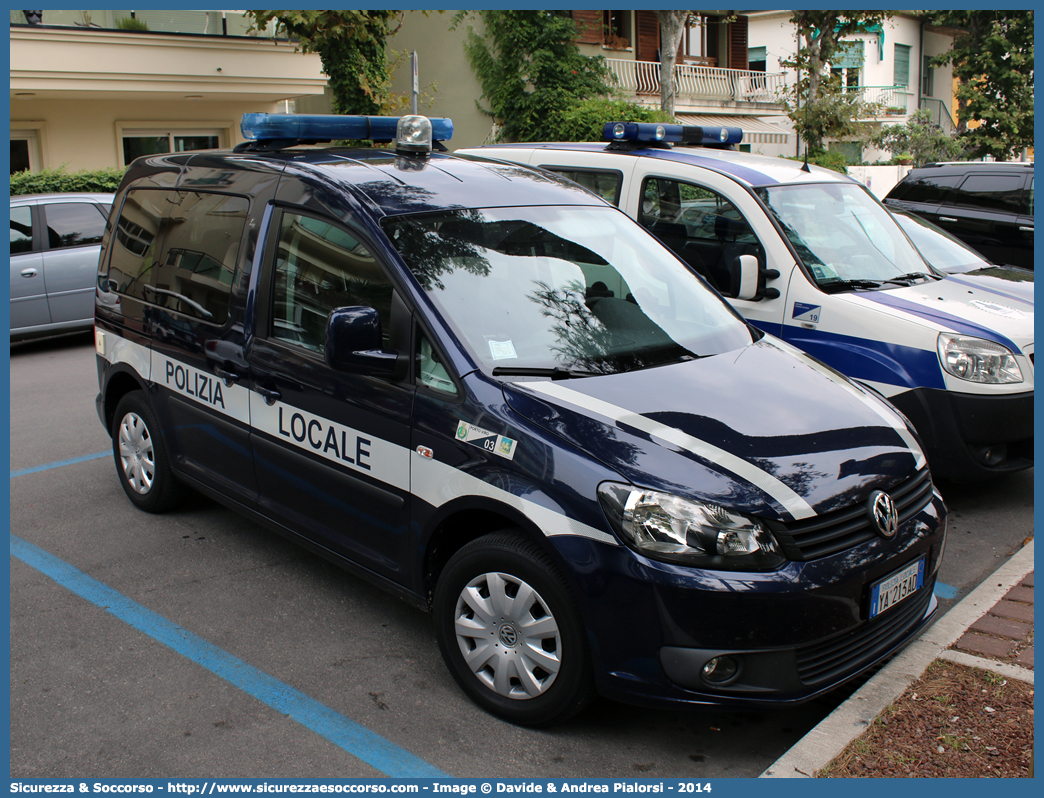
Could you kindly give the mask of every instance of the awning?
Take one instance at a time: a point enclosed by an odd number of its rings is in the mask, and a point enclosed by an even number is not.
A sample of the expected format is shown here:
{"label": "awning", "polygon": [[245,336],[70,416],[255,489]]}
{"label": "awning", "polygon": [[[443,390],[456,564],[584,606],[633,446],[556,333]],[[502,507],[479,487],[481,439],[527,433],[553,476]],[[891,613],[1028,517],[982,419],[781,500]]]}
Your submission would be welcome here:
{"label": "awning", "polygon": [[743,132],[743,144],[766,143],[787,143],[790,132],[757,118],[746,116],[700,116],[685,114],[674,114],[680,124],[692,125],[729,127],[739,127]]}

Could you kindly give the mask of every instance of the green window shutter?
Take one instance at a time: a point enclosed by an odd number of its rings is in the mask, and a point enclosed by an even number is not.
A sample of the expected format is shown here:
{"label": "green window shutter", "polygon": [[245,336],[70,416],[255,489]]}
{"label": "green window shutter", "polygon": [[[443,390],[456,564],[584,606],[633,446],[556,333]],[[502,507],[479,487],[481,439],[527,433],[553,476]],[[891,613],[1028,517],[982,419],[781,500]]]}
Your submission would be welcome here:
{"label": "green window shutter", "polygon": [[900,86],[909,86],[910,62],[910,55],[911,47],[906,45],[895,44],[894,69],[894,74],[893,85]]}
{"label": "green window shutter", "polygon": [[833,68],[854,69],[858,69],[862,67],[864,63],[864,42],[861,40],[857,41],[848,41],[840,42],[838,48],[832,59],[831,65]]}
{"label": "green window shutter", "polygon": [[763,47],[754,47],[748,48],[748,62],[758,62],[767,60],[767,47],[761,46]]}

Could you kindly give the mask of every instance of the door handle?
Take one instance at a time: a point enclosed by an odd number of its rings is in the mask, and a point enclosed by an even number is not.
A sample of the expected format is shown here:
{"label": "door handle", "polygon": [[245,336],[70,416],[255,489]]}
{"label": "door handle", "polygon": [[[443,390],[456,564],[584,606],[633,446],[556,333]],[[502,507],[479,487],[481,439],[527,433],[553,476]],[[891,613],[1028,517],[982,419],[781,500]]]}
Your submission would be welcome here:
{"label": "door handle", "polygon": [[240,379],[240,375],[232,372],[226,371],[218,367],[214,367],[214,372],[224,383],[226,387],[229,387]]}
{"label": "door handle", "polygon": [[940,215],[939,220],[945,222],[954,223],[958,222],[956,218],[941,216]]}
{"label": "door handle", "polygon": [[38,274],[38,270],[34,267],[29,267],[24,269],[20,271],[22,277],[29,278],[36,277]]}
{"label": "door handle", "polygon": [[1022,232],[1033,232],[1035,227],[1031,226],[1024,226],[1020,225],[1018,229]]}
{"label": "door handle", "polygon": [[263,396],[267,405],[272,406],[281,398],[281,394],[278,390],[268,389],[259,386],[255,386],[255,390]]}

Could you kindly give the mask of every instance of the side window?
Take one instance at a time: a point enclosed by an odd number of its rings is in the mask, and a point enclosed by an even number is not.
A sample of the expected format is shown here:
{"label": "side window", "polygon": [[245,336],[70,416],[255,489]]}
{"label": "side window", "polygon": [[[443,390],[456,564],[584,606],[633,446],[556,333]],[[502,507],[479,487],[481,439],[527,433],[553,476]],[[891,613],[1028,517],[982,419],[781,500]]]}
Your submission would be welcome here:
{"label": "side window", "polygon": [[741,254],[753,254],[764,265],[764,250],[748,222],[730,201],[713,190],[693,184],[662,178],[648,178],[644,183],[639,221],[720,292],[727,296],[731,293],[732,273]]}
{"label": "side window", "polygon": [[418,336],[418,374],[417,379],[420,384],[428,388],[448,394],[456,395],[456,388],[445,366],[440,362],[437,352],[433,348],[425,335],[421,332]]}
{"label": "side window", "polygon": [[622,182],[622,173],[618,171],[594,171],[546,166],[544,168],[575,182],[609,202],[618,206]]}
{"label": "side window", "polygon": [[198,317],[212,323],[223,323],[227,317],[230,296],[249,206],[245,197],[199,192],[176,192],[178,204],[171,209],[167,222],[160,263],[154,274],[154,303],[184,314]]}
{"label": "side window", "polygon": [[161,229],[169,204],[167,200],[174,192],[147,190],[131,190],[127,195],[118,219],[115,224],[109,264],[109,284],[119,293],[142,300],[146,299],[146,286],[150,287],[154,267],[158,260]]}
{"label": "side window", "polygon": [[1023,203],[1023,213],[1030,215],[1033,215],[1034,211],[1034,177],[1031,176],[1027,190],[1026,198]]}
{"label": "side window", "polygon": [[31,207],[26,206],[11,207],[10,214],[10,255],[30,252],[32,248],[33,238]]}
{"label": "side window", "polygon": [[1019,213],[1019,195],[1024,178],[1022,175],[1008,175],[986,174],[969,176],[956,192],[953,204],[977,209]]}
{"label": "side window", "polygon": [[48,239],[48,246],[51,250],[80,246],[100,244],[105,229],[106,219],[99,208],[92,203],[81,202],[77,203],[67,203],[47,204],[42,207],[45,216]]}
{"label": "side window", "polygon": [[348,306],[366,306],[375,308],[379,313],[386,347],[388,342],[393,289],[380,265],[365,246],[346,229],[313,217],[283,212],[280,228],[273,288],[271,337],[321,353],[324,349],[327,317],[332,310]]}
{"label": "side window", "polygon": [[249,205],[245,197],[204,192],[140,190],[129,192],[116,225],[108,278],[119,292],[170,310],[218,324],[225,322]]}
{"label": "side window", "polygon": [[929,178],[923,178],[907,182],[901,183],[896,192],[892,194],[892,198],[908,202],[918,202],[934,204],[942,203],[951,190],[960,180],[960,175],[952,175]]}

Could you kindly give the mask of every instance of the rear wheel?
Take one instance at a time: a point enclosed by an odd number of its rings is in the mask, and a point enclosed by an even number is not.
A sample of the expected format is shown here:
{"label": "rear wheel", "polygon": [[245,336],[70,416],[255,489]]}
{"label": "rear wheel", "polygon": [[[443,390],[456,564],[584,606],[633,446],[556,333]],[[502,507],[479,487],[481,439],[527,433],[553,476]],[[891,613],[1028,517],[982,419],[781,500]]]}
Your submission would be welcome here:
{"label": "rear wheel", "polygon": [[499,532],[468,543],[450,559],[437,584],[434,599],[434,621],[439,646],[453,676],[464,691],[484,709],[510,722],[530,726],[550,725],[565,720],[586,706],[593,696],[590,657],[579,614],[563,580],[545,553],[518,533]]}
{"label": "rear wheel", "polygon": [[181,491],[170,467],[165,445],[158,431],[158,425],[149,403],[141,391],[134,391],[125,395],[117,405],[112,431],[113,452],[118,475],[128,497],[138,508],[148,512],[158,513],[170,508],[179,498]]}

